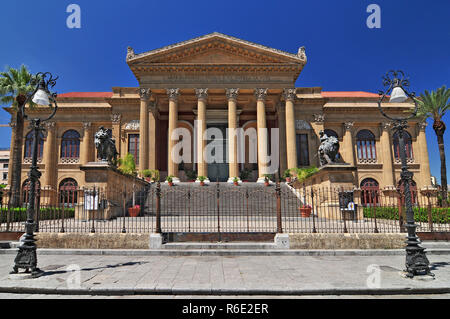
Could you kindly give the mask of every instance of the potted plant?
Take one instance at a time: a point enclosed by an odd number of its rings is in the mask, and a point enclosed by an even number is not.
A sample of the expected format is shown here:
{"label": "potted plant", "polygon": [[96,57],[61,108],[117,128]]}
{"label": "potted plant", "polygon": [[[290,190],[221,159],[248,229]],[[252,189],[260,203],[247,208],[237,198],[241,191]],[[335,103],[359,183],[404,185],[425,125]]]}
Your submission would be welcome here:
{"label": "potted plant", "polygon": [[146,170],[141,171],[141,176],[143,176],[146,181],[149,182],[151,181],[152,173],[152,171],[148,169],[144,169]]}
{"label": "potted plant", "polygon": [[159,170],[155,169],[156,170],[151,170],[152,176],[152,178],[151,176],[153,182],[159,182],[160,178]]}
{"label": "potted plant", "polygon": [[134,205],[133,207],[129,207],[128,210],[130,218],[131,217],[137,217],[139,215],[140,211],[140,205]]}
{"label": "potted plant", "polygon": [[252,170],[250,169],[245,169],[240,173],[240,177],[243,182],[248,182],[248,178],[249,178],[252,172]]}
{"label": "potted plant", "polygon": [[285,179],[287,183],[291,183],[291,180],[292,176],[291,171],[290,169],[286,169],[283,174],[283,178]]}
{"label": "potted plant", "polygon": [[190,182],[195,182],[196,178],[197,178],[197,174],[196,171],[192,170],[185,170],[186,177],[187,177]]}
{"label": "potted plant", "polygon": [[307,205],[303,204],[303,205],[299,207],[299,212],[300,210],[301,217],[310,217],[312,211],[312,207],[309,205]]}
{"label": "potted plant", "polygon": [[237,186],[239,185],[239,178],[238,177],[234,177],[233,180],[234,185]]}
{"label": "potted plant", "polygon": [[204,176],[198,176],[198,180],[200,181],[200,186],[204,186],[205,184],[205,180],[208,179]]}
{"label": "potted plant", "polygon": [[173,177],[174,176],[170,175],[166,178],[166,182],[167,181],[169,186],[173,186]]}
{"label": "potted plant", "polygon": [[269,186],[270,184],[271,178],[272,180],[272,175],[270,174],[266,174],[262,175],[264,176],[264,182],[265,186]]}

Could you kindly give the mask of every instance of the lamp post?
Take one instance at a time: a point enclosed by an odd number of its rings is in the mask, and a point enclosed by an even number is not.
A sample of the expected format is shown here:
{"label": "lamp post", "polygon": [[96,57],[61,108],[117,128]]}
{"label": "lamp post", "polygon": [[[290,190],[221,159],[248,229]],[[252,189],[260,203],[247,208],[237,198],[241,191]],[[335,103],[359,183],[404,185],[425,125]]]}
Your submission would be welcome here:
{"label": "lamp post", "polygon": [[21,101],[21,110],[24,114],[24,118],[28,118],[25,112],[25,105],[31,101],[37,105],[48,106],[52,112],[48,117],[43,119],[39,118],[34,118],[30,120],[30,125],[33,131],[32,162],[28,175],[29,179],[29,201],[27,209],[27,219],[25,225],[25,235],[23,243],[18,248],[18,252],[14,261],[15,263],[11,274],[16,274],[20,268],[25,269],[26,274],[31,271],[31,278],[39,277],[43,273],[37,266],[37,260],[36,245],[34,237],[35,226],[36,226],[34,219],[35,209],[36,185],[42,173],[38,169],[37,164],[39,139],[42,129],[41,124],[53,118],[57,109],[57,104],[56,100],[57,94],[49,92],[49,87],[53,88],[58,78],[53,78],[50,72],[36,74],[36,78],[39,82],[36,87],[33,93],[27,96],[25,101]]}
{"label": "lamp post", "polygon": [[[435,276],[430,272],[429,261],[426,257],[425,248],[421,247],[419,238],[416,233],[416,228],[419,226],[415,224],[410,187],[413,176],[413,173],[408,170],[404,137],[404,132],[408,125],[408,121],[417,115],[418,107],[418,103],[415,97],[415,93],[409,93],[405,88],[409,86],[409,79],[405,79],[405,74],[401,71],[389,71],[383,78],[383,84],[385,91],[380,91],[380,98],[378,102],[378,107],[382,115],[391,121],[393,130],[397,133],[399,140],[399,151],[401,162],[401,182],[404,187],[404,191],[406,211],[406,218],[407,222],[405,226],[408,233],[406,251],[406,267],[405,272],[407,277],[411,278],[417,275],[427,275]],[[409,116],[401,117],[392,117],[386,114],[383,110],[381,103],[390,93],[390,103],[401,103],[405,101],[409,98],[414,102],[415,106],[413,111]]]}

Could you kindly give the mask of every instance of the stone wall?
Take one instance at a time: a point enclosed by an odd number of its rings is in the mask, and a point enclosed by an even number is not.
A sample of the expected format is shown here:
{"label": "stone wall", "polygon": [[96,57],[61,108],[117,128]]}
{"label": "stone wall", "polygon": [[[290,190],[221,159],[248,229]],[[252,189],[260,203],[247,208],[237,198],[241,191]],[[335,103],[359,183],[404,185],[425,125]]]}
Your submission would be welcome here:
{"label": "stone wall", "polygon": [[346,233],[342,234],[325,234],[302,233],[303,234],[296,233],[294,234],[289,234],[290,245],[290,249],[401,249],[405,247],[406,234],[399,233],[367,234]]}
{"label": "stone wall", "polygon": [[149,249],[149,234],[147,233],[142,234],[114,233],[105,234],[95,233],[84,234],[76,233],[36,233],[37,247],[40,248],[52,248],[75,249]]}

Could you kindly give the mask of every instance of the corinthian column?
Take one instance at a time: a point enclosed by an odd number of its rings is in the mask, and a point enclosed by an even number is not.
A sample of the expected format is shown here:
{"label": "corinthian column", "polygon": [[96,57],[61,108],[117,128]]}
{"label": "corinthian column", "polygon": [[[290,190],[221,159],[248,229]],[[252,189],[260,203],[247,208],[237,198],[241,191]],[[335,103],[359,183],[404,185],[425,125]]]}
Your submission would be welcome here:
{"label": "corinthian column", "polygon": [[148,138],[148,125],[149,121],[148,112],[148,104],[151,93],[150,89],[146,88],[142,88],[139,90],[140,98],[140,125],[139,148],[139,167],[141,171],[148,168],[149,161]]}
{"label": "corinthian column", "polygon": [[148,114],[149,118],[149,132],[148,130],[149,138],[149,167],[147,168],[153,169],[157,169],[157,160],[158,156],[157,137],[158,127],[159,123],[158,120],[158,112],[156,103],[150,104],[150,109]]}
{"label": "corinthian column", "polygon": [[285,100],[286,106],[285,104],[286,127],[286,137],[287,159],[287,165],[289,169],[297,167],[297,158],[296,141],[295,118],[294,102],[296,97],[296,88],[292,89],[284,89],[283,96]]}
{"label": "corinthian column", "polygon": [[43,162],[45,163],[44,186],[49,187],[56,190],[57,161],[57,154],[58,154],[56,146],[56,138],[55,134],[56,128],[56,122],[46,122],[47,137],[44,146]]}
{"label": "corinthian column", "polygon": [[90,153],[93,152],[92,147],[93,138],[92,131],[92,126],[90,122],[84,122],[83,124],[84,134],[83,141],[82,141],[80,158],[81,160],[81,165],[84,165],[91,161],[93,161],[94,156]]}
{"label": "corinthian column", "polygon": [[265,107],[265,102],[267,95],[268,88],[259,88],[255,90],[255,94],[257,101],[257,122],[258,144],[258,169],[259,177],[257,183],[264,183],[264,175],[266,172],[268,164],[263,161],[263,158],[267,157],[268,153],[267,151],[268,147],[268,143],[267,139],[268,137],[266,120]]}
{"label": "corinthian column", "polygon": [[393,164],[392,147],[391,140],[389,135],[391,126],[389,122],[381,123],[381,131],[380,142],[382,150],[383,170],[383,178],[384,188],[387,190],[394,190],[394,175]]}
{"label": "corinthian column", "polygon": [[239,177],[239,169],[237,157],[238,148],[237,147],[237,139],[236,135],[237,123],[237,97],[240,89],[235,89],[226,89],[226,94],[228,101],[228,142],[229,174],[229,178],[228,182],[233,183],[233,177]]}
{"label": "corinthian column", "polygon": [[[204,151],[206,142],[204,139],[204,135],[206,131],[206,104],[208,96],[208,88],[201,88],[199,89],[195,89],[196,95],[198,99],[197,116],[197,134],[197,160],[198,164],[197,175],[207,177],[207,167],[206,158],[204,158]],[[198,178],[196,182],[200,182]]]}
{"label": "corinthian column", "polygon": [[343,153],[342,151],[343,160],[353,166],[355,165],[354,154],[354,148],[352,134],[352,130],[354,123],[352,122],[345,122],[344,125],[343,147]]}
{"label": "corinthian column", "polygon": [[167,90],[167,94],[169,98],[169,127],[168,131],[169,136],[168,137],[169,141],[168,146],[168,175],[173,177],[173,182],[179,182],[178,173],[178,164],[174,162],[172,155],[172,151],[175,145],[176,140],[172,140],[172,133],[176,130],[178,122],[178,107],[177,102],[178,104],[179,88],[171,88]]}
{"label": "corinthian column", "polygon": [[426,131],[427,122],[425,121],[418,124],[418,135],[417,140],[419,148],[419,153],[420,175],[421,188],[432,188],[431,181],[431,176],[429,160],[429,156],[426,137],[425,131]]}

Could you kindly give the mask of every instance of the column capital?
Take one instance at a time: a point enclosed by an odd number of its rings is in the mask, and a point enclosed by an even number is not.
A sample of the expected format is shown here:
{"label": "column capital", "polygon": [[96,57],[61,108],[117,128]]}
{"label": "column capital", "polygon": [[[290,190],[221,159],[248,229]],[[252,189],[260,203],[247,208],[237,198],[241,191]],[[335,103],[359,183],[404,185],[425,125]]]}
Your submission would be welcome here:
{"label": "column capital", "polygon": [[122,115],[120,114],[112,114],[111,117],[111,121],[116,124],[120,123]]}
{"label": "column capital", "polygon": [[226,96],[228,100],[237,100],[237,97],[239,93],[239,88],[227,88],[226,91]]}
{"label": "column capital", "polygon": [[343,124],[345,131],[351,131],[354,125],[354,122],[349,122],[351,121],[347,122],[343,123]]}
{"label": "column capital", "polygon": [[297,89],[295,88],[285,88],[283,91],[282,95],[286,102],[287,101],[295,101],[296,97]]}
{"label": "column capital", "polygon": [[55,121],[51,121],[49,122],[45,122],[45,126],[47,130],[52,129],[54,129],[56,127],[56,123]]}
{"label": "column capital", "polygon": [[196,95],[199,101],[200,100],[207,100],[208,96],[208,88],[196,88],[195,91]]}
{"label": "column capital", "polygon": [[318,123],[319,124],[323,124],[325,120],[325,114],[313,114],[314,118],[314,122]]}
{"label": "column capital", "polygon": [[255,96],[258,101],[265,101],[267,96],[268,88],[256,88],[254,92]]}
{"label": "column capital", "polygon": [[17,125],[16,121],[11,120],[8,124],[9,124],[10,127],[14,129]]}
{"label": "column capital", "polygon": [[178,100],[179,94],[179,88],[170,88],[166,90],[167,94],[169,98],[169,100],[171,100],[176,102]]}
{"label": "column capital", "polygon": [[382,131],[389,131],[392,127],[392,123],[390,122],[381,122],[381,125],[380,123]]}
{"label": "column capital", "polygon": [[149,97],[150,99],[151,94],[152,94],[150,89],[148,88],[140,88],[139,91],[139,93],[141,101],[148,101]]}
{"label": "column capital", "polygon": [[417,123],[417,124],[419,131],[425,131],[427,126],[428,126],[428,123],[425,121],[424,121]]}
{"label": "column capital", "polygon": [[92,123],[90,122],[83,122],[83,128],[84,130],[88,130],[92,127]]}

